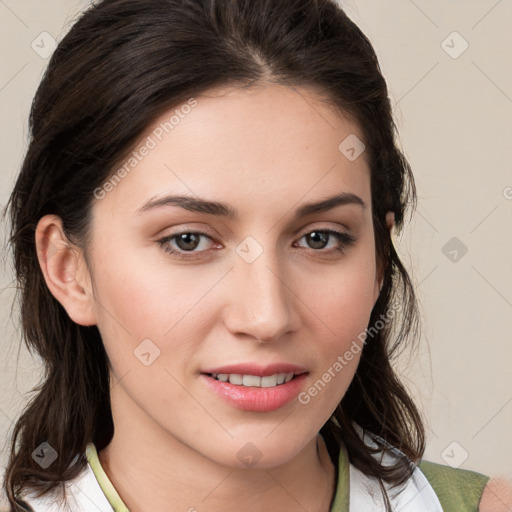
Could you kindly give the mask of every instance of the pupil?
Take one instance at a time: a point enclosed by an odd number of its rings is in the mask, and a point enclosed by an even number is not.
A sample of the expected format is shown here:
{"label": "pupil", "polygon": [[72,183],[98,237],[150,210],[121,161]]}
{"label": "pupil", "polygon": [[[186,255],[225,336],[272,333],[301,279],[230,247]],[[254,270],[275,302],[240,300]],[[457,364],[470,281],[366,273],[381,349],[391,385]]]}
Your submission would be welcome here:
{"label": "pupil", "polygon": [[[327,236],[327,234],[314,231],[314,232],[310,233],[309,237],[313,240],[313,244],[314,248],[323,248],[327,242],[326,243],[325,239]],[[319,244],[321,246],[315,246],[315,244]],[[319,242],[318,238],[319,236],[320,240]],[[316,238],[317,240],[314,239]]]}
{"label": "pupil", "polygon": [[[187,250],[188,249],[193,249],[197,247],[198,237],[196,234],[192,233],[184,233],[184,234],[178,236],[178,241],[181,249]],[[185,242],[185,246],[182,246],[182,242]],[[192,238],[192,242],[188,241]],[[189,246],[189,244],[192,244],[192,247]]]}

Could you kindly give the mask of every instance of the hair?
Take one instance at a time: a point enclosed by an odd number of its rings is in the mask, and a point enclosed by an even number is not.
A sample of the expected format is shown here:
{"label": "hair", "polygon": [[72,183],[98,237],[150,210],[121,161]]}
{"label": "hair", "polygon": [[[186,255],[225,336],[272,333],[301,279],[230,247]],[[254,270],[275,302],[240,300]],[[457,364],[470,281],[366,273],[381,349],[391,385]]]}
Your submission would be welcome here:
{"label": "hair", "polygon": [[[365,154],[370,170],[373,221],[377,263],[383,277],[383,287],[371,313],[369,326],[387,322],[365,342],[357,371],[343,399],[320,431],[335,461],[343,440],[352,464],[366,474],[396,487],[407,481],[425,449],[425,433],[419,411],[392,367],[393,360],[418,337],[419,310],[412,283],[396,252],[385,222],[386,211],[394,211],[396,230],[401,231],[407,207],[416,207],[416,192],[411,167],[396,143],[398,134],[385,80],[370,41],[333,0],[104,0],[85,10],[55,50],[34,98],[29,118],[30,140],[22,167],[7,205],[11,224],[10,238],[20,299],[20,314],[24,343],[41,357],[45,370],[44,378],[14,426],[4,486],[12,510],[20,510],[20,493],[29,488],[42,496],[80,474],[87,462],[84,454],[87,443],[94,442],[98,452],[110,443],[114,429],[109,396],[109,363],[97,326],[81,326],[73,322],[47,287],[36,255],[35,230],[39,219],[48,213],[60,216],[67,239],[85,250],[91,238],[91,209],[95,201],[94,193],[112,174],[150,124],[170,108],[219,86],[248,87],[270,81],[290,87],[310,87],[326,98],[334,108],[355,119],[364,136]],[[387,451],[386,442],[399,449],[409,459],[398,459],[393,466],[384,466],[358,434],[356,425],[378,437],[380,448]],[[58,452],[58,458],[44,471],[30,455],[45,440]],[[389,318],[395,299],[401,306],[401,314]]]}

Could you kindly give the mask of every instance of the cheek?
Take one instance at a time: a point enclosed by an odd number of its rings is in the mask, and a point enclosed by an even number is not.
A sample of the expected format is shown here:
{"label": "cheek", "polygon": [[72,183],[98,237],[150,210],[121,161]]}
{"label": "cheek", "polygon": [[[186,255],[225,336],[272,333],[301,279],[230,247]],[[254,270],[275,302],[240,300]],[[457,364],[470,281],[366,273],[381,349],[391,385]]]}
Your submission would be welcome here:
{"label": "cheek", "polygon": [[310,278],[302,281],[300,293],[305,303],[314,315],[319,323],[331,334],[333,339],[346,342],[358,334],[367,327],[375,299],[375,265],[371,258],[361,258],[355,257],[352,261],[344,262],[320,279]]}
{"label": "cheek", "polygon": [[373,306],[374,276],[371,271],[371,264],[358,266],[351,266],[351,272],[341,272],[329,279],[329,285],[322,287],[310,286],[307,298],[313,312],[310,316],[312,324],[311,330],[312,336],[318,340],[318,348],[314,355],[317,372],[310,386],[299,395],[298,401],[319,418],[319,429],[327,417],[332,414],[345,394],[356,372],[364,345],[365,335]]}
{"label": "cheek", "polygon": [[[202,299],[219,278],[210,271],[194,274],[190,269],[177,267],[171,272],[160,262],[151,261],[146,258],[137,258],[137,250],[120,256],[115,260],[108,257],[108,250],[97,252],[97,260],[106,263],[95,266],[94,277],[94,292],[96,303],[98,326],[111,360],[127,358],[127,364],[133,356],[133,352],[143,340],[149,339],[162,350],[173,339],[173,351],[184,350],[201,329],[201,318],[195,313]],[[186,328],[194,318],[194,330]]]}

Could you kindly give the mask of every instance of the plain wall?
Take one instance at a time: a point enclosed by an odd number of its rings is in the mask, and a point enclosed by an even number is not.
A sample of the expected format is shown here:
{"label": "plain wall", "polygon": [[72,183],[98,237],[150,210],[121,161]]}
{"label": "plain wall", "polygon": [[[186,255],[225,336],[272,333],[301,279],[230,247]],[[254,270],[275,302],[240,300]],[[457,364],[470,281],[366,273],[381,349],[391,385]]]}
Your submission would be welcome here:
{"label": "plain wall", "polygon": [[[418,208],[400,236],[394,238],[396,248],[413,279],[420,302],[423,329],[417,352],[400,360],[398,365],[407,385],[427,419],[428,441],[425,459],[497,476],[512,477],[512,335],[512,169],[512,64],[512,1],[465,0],[437,1],[392,0],[385,2],[349,0],[340,2],[374,45],[392,98],[402,146],[414,172],[418,193]],[[20,166],[27,143],[27,120],[31,101],[48,60],[33,51],[32,42],[37,40],[43,53],[40,33],[46,32],[58,40],[65,34],[74,18],[89,2],[73,0],[6,0],[0,3],[0,83],[1,133],[0,203],[4,206]],[[10,261],[2,266],[0,302],[0,431],[2,438],[0,460],[5,467],[7,434],[42,375],[38,362],[21,345],[16,313],[10,315],[15,290]]]}

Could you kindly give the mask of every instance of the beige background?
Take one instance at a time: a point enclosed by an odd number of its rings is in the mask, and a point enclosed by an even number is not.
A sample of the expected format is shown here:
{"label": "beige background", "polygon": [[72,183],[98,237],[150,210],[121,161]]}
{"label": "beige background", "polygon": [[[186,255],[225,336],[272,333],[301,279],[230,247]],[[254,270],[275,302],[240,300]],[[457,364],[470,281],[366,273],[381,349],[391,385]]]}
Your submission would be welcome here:
{"label": "beige background", "polygon": [[[401,366],[408,385],[429,420],[426,459],[512,479],[512,335],[512,174],[511,170],[512,154],[512,38],[511,34],[512,0],[394,0],[383,2],[364,0],[341,1],[347,12],[374,44],[390,91],[401,136],[401,143],[415,173],[419,197],[418,209],[395,244],[416,284],[422,312],[423,330],[419,352],[411,358],[402,357]],[[45,31],[59,41],[75,17],[90,2],[73,0],[0,0],[0,81],[1,133],[0,203],[4,205],[26,148],[28,112],[33,95],[48,60],[32,50],[31,43]],[[40,365],[23,349],[19,352],[19,335],[15,327],[16,315],[9,315],[14,294],[9,260],[6,270],[2,264],[0,304],[0,422],[1,444],[0,462],[5,466],[5,441],[13,421],[22,409],[41,374]],[[462,243],[468,251],[462,256]],[[2,241],[6,229],[2,222]]]}

